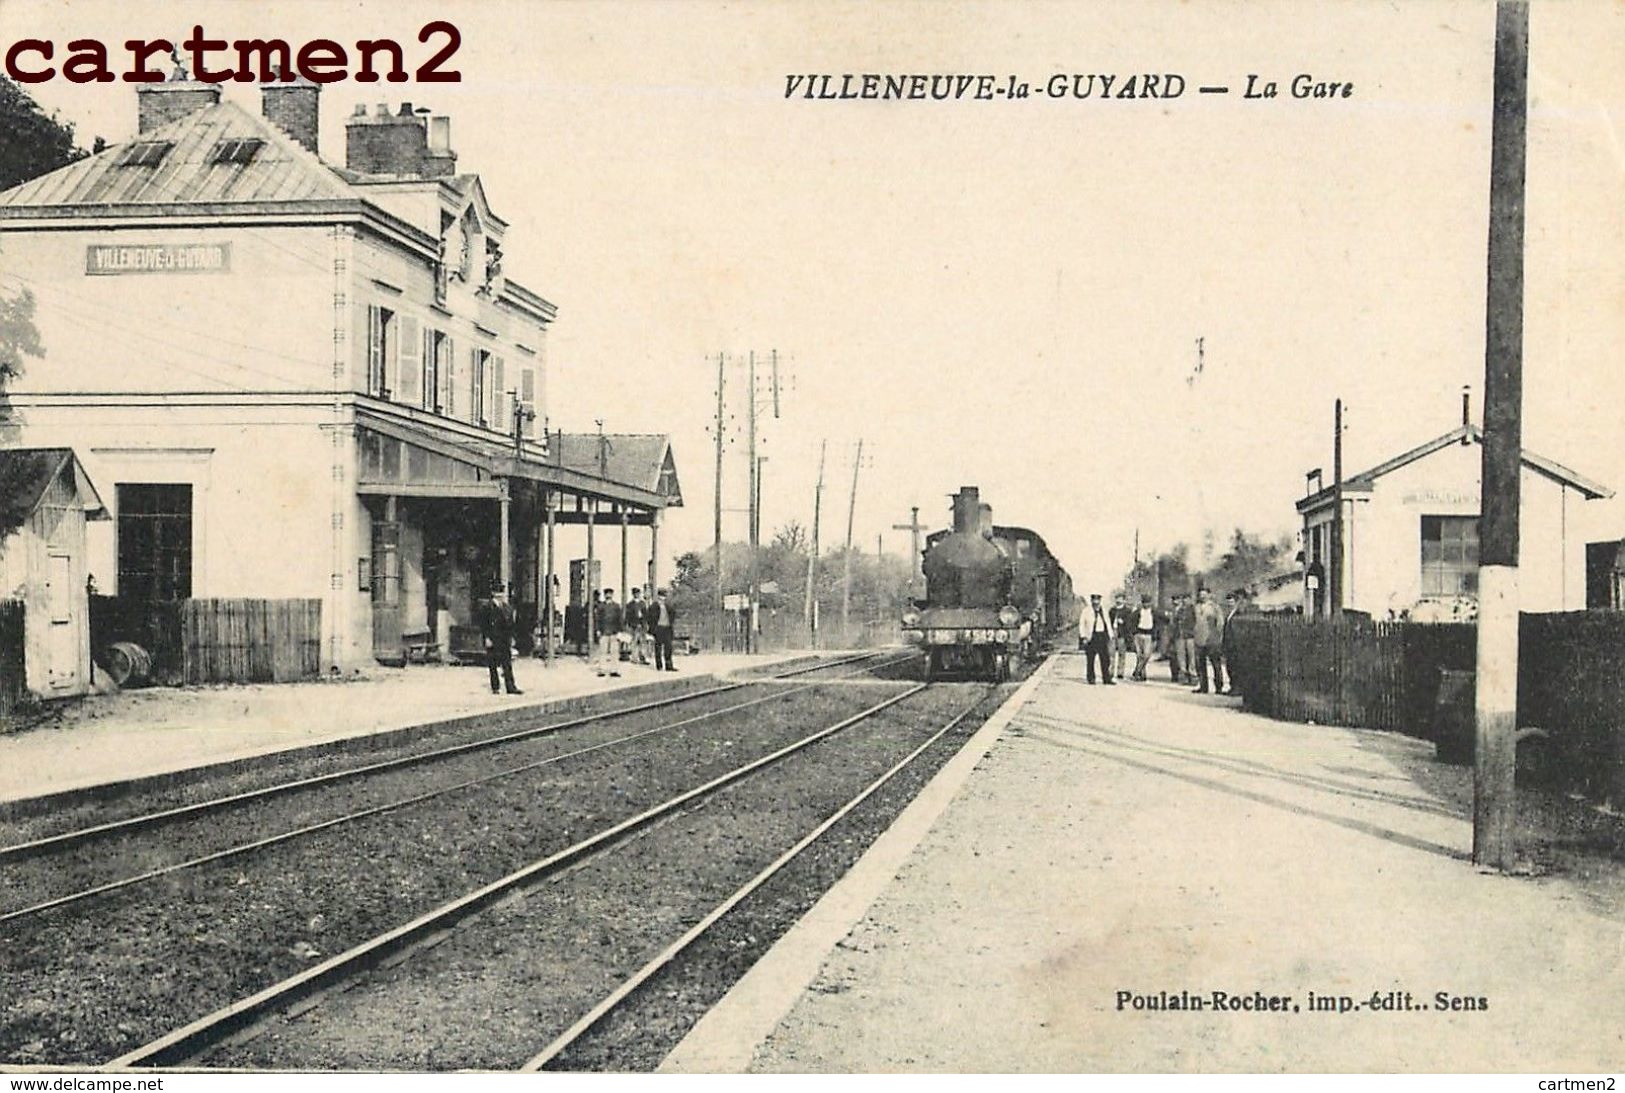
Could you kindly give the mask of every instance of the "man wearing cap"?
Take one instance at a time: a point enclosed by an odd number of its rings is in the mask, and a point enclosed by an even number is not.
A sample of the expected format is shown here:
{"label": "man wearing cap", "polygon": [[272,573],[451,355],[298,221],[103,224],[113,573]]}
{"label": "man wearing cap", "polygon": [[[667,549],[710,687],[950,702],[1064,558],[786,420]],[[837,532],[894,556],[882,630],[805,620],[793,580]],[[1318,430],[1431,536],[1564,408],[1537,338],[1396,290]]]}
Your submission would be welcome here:
{"label": "man wearing cap", "polygon": [[598,609],[600,665],[596,673],[600,676],[608,675],[618,677],[619,645],[619,633],[622,629],[623,615],[621,607],[615,598],[614,588],[605,588],[603,592],[603,597]]}
{"label": "man wearing cap", "polygon": [[1197,653],[1195,637],[1196,627],[1196,606],[1188,594],[1176,595],[1172,623],[1174,640],[1170,649],[1170,670],[1172,682],[1190,684],[1196,683],[1195,660]]}
{"label": "man wearing cap", "polygon": [[663,588],[657,591],[655,602],[649,606],[648,620],[654,644],[654,666],[656,670],[677,671],[673,662],[673,640],[676,612],[669,601],[667,590]]}
{"label": "man wearing cap", "polygon": [[630,636],[636,663],[646,665],[648,661],[648,636],[647,623],[648,605],[641,597],[643,589],[635,587],[630,591],[630,598],[624,606],[623,614],[625,627]]}
{"label": "man wearing cap", "polygon": [[1213,673],[1213,692],[1224,691],[1224,676],[1222,664],[1222,651],[1225,617],[1218,604],[1214,603],[1210,589],[1202,588],[1197,592],[1197,602],[1193,610],[1193,640],[1197,672],[1198,687],[1194,688],[1196,693],[1209,693],[1209,665]]}
{"label": "man wearing cap", "polygon": [[1153,639],[1156,629],[1156,613],[1149,595],[1142,595],[1134,620],[1134,641],[1136,656],[1136,664],[1132,678],[1137,681],[1147,681],[1146,669],[1152,655]]}
{"label": "man wearing cap", "polygon": [[515,614],[507,601],[506,590],[500,584],[492,589],[489,601],[482,606],[479,621],[488,668],[492,693],[500,693],[499,668],[502,682],[508,694],[522,694],[514,679],[512,660],[512,646],[515,629]]}
{"label": "man wearing cap", "polygon": [[1108,615],[1112,625],[1112,655],[1113,679],[1121,679],[1125,677],[1124,669],[1127,649],[1133,645],[1134,621],[1134,611],[1128,607],[1123,593],[1117,593]]}

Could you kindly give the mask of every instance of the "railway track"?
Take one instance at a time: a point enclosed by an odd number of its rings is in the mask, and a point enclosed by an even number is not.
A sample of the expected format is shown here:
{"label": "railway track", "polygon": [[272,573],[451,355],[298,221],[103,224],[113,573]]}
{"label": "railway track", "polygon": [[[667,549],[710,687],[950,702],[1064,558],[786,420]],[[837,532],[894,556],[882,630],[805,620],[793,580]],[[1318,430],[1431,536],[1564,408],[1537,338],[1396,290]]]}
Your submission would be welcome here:
{"label": "railway track", "polygon": [[[641,760],[658,784],[681,780],[683,764],[693,761],[702,774],[727,758],[740,730],[738,719],[810,690],[830,693],[829,680],[795,681],[839,667],[824,662],[787,672],[763,694],[498,772],[275,833],[20,907],[0,918],[0,943],[25,957],[14,965],[16,992],[0,1022],[0,1056],[15,1061],[97,1061],[91,1041],[112,1029],[83,1029],[71,1056],[58,1055],[52,1046],[73,1032],[68,1015],[53,1023],[54,1012],[84,1008],[72,965],[94,965],[105,956],[145,974],[187,982],[210,978],[195,963],[210,959],[212,948],[219,979],[195,990],[200,998],[246,993],[233,987],[258,979],[255,963],[271,972],[295,962],[277,949],[276,934],[298,915],[290,908],[309,903],[314,940],[315,923],[327,915],[329,941],[356,937],[383,893],[405,910],[447,888],[460,875],[483,880],[479,874],[523,847],[488,821],[493,813],[526,844],[535,841],[515,807],[545,807],[535,790],[496,792],[494,785],[554,768],[564,759],[597,762],[568,778],[554,774],[538,791],[587,793],[597,804],[549,806],[545,816],[559,825],[538,840],[544,844],[637,805],[640,778],[603,763],[624,751],[670,736],[662,758]],[[336,895],[318,901],[300,887],[301,878],[344,873],[341,862],[353,856],[372,861],[355,867],[354,909]],[[469,803],[426,813],[406,809],[441,797]],[[276,855],[245,873],[221,868],[231,859],[260,861],[267,854]],[[336,826],[359,821],[368,829],[339,841]],[[857,690],[834,688],[848,708],[866,700]],[[162,1015],[145,1011],[127,1025],[137,1031]],[[314,844],[292,856],[278,847],[301,839]],[[136,816],[135,831],[174,829]],[[706,754],[681,759],[714,736],[719,738]],[[367,872],[401,872],[400,887]],[[387,812],[422,818],[379,824]],[[445,874],[430,884],[416,879],[426,869]],[[46,872],[57,859],[46,855],[33,862]],[[696,738],[697,723],[713,721],[717,726]],[[580,720],[613,720],[621,710]],[[148,1007],[137,991],[128,987],[140,1010]],[[137,897],[145,881],[157,886],[150,894]],[[455,827],[435,819],[442,813],[454,817]],[[872,654],[845,663],[877,660]]]}
{"label": "railway track", "polygon": [[[241,792],[148,812],[0,846],[0,866],[60,850],[90,840],[140,830],[288,794],[499,747],[614,718],[659,709],[741,689],[753,682],[733,682],[623,707],[617,707],[494,736],[485,737],[312,776],[276,782]],[[760,682],[786,680],[836,669],[884,655],[885,651],[871,651],[766,675]]]}
{"label": "railway track", "polygon": [[744,882],[696,923],[618,985],[518,1069],[524,1073],[553,1068],[613,1014],[623,1010],[657,976],[669,968],[747,900],[780,875],[806,851],[932,749],[977,710],[977,704],[972,703],[878,777],[867,784],[798,841]]}
{"label": "railway track", "polygon": [[[818,685],[809,682],[788,690],[778,689],[673,721],[668,721],[572,749],[465,778],[456,778],[425,791],[390,797],[380,802],[251,838],[160,865],[8,908],[0,904],[0,926],[196,867],[233,858],[361,820],[537,770],[760,705]],[[137,816],[0,849],[0,867],[76,848],[93,840],[132,836],[183,821],[192,821],[228,808],[249,809],[271,798],[307,792],[482,751],[514,745],[589,724],[607,722],[708,697],[740,691],[753,685],[732,684],[623,708],[314,777],[291,780],[244,793]],[[781,673],[772,679],[780,681],[873,659],[873,653]],[[53,874],[73,876],[56,858],[39,864]],[[123,847],[115,862],[142,856]],[[13,868],[10,887],[27,891]]]}
{"label": "railway track", "polygon": [[[720,899],[674,942],[660,939],[661,952],[638,966],[609,996],[583,1007],[574,1023],[526,1065],[533,1048],[499,1062],[459,1059],[451,1065],[519,1067],[550,1065],[643,988],[788,865],[941,744],[981,704],[958,702],[953,718],[933,718],[923,741],[904,704],[927,689],[917,684],[657,805],[463,896],[333,958],[114,1059],[109,1065],[206,1065],[311,1067],[311,1059],[279,1057],[254,1038],[293,1016],[300,1024],[280,1041],[307,1050],[313,1035],[308,1023],[352,996],[348,989],[426,947],[445,954],[462,921],[498,905],[511,906],[518,893],[574,876],[568,889],[551,888],[551,900],[587,900],[587,893],[604,894],[600,876],[582,871],[612,869],[617,854],[639,853],[681,873],[692,869],[669,846],[681,824],[698,820],[706,808],[731,793],[782,794],[782,781],[833,759],[828,750],[842,740],[847,762],[875,746],[871,737],[850,730],[892,715],[896,723],[874,729],[875,735],[888,734],[886,765],[854,794],[842,791],[839,803],[789,847],[773,846],[769,867],[753,867],[744,885],[732,882]],[[378,1027],[389,1020],[373,1013],[327,1031],[345,1044],[364,1036],[344,1030]],[[545,969],[567,961],[567,944],[563,959],[516,953],[511,965]],[[392,1068],[412,1063],[401,1059],[349,1059],[337,1065]],[[467,971],[459,957],[444,957],[462,979]],[[454,1012],[480,1012],[479,1002],[457,1003]],[[644,872],[634,861],[621,873],[639,878]],[[540,919],[556,919],[551,909],[537,912]],[[765,787],[774,771],[780,771],[780,780]],[[439,995],[432,987],[412,997]],[[644,881],[621,879],[635,888]]]}

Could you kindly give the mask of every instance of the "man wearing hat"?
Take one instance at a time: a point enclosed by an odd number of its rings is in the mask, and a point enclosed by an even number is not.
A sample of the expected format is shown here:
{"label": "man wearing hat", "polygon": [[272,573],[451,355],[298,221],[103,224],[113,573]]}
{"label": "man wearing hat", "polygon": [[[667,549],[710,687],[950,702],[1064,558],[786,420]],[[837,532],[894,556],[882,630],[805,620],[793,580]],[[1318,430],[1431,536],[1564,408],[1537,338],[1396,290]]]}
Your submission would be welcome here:
{"label": "man wearing hat", "polygon": [[1136,663],[1132,678],[1137,681],[1147,681],[1146,670],[1151,658],[1154,637],[1156,629],[1156,613],[1149,595],[1141,595],[1140,605],[1135,614],[1134,642],[1136,655]]}
{"label": "man wearing hat", "polygon": [[1111,621],[1099,594],[1091,594],[1089,608],[1083,612],[1080,622],[1080,635],[1084,640],[1086,659],[1086,677],[1089,684],[1095,684],[1095,666],[1098,660],[1104,684],[1111,686],[1114,682],[1110,655],[1111,643]]}
{"label": "man wearing hat", "polygon": [[677,671],[673,661],[673,644],[676,613],[668,598],[667,590],[662,588],[657,591],[655,602],[649,606],[647,618],[654,645],[654,666],[656,670]]}
{"label": "man wearing hat", "polygon": [[499,693],[499,667],[502,681],[508,694],[524,693],[515,684],[512,662],[512,647],[515,629],[515,614],[507,600],[506,589],[499,584],[492,588],[489,601],[482,606],[479,621],[489,674],[492,693]]}

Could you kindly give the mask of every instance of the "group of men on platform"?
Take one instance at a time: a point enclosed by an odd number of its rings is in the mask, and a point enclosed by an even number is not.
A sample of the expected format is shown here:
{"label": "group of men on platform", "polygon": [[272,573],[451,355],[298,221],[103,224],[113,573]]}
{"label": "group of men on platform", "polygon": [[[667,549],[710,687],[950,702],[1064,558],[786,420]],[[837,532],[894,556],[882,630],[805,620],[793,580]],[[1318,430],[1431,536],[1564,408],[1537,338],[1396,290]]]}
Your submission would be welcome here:
{"label": "group of men on platform", "polygon": [[653,647],[654,668],[675,672],[672,645],[676,613],[670,603],[665,589],[659,589],[653,602],[642,599],[642,588],[633,588],[624,606],[616,602],[614,588],[605,588],[601,595],[594,593],[593,615],[598,659],[597,675],[619,676],[614,666],[624,658],[629,658],[641,665],[649,665],[649,648]]}
{"label": "group of men on platform", "polygon": [[[653,665],[656,670],[676,671],[673,656],[673,638],[677,614],[663,587],[651,602],[642,599],[642,589],[632,589],[630,600],[623,606],[615,601],[613,589],[605,589],[602,594],[594,593],[594,615],[599,661],[597,675],[619,675],[612,665],[618,664],[623,643],[634,653],[638,664],[648,664],[648,647],[653,647]],[[504,588],[500,584],[492,588],[489,599],[480,605],[478,619],[493,693],[523,694],[515,683],[512,664],[513,648],[517,627],[515,613]]]}
{"label": "group of men on platform", "polygon": [[[1222,606],[1214,601],[1210,589],[1200,588],[1194,599],[1182,593],[1174,596],[1168,612],[1155,608],[1149,595],[1140,596],[1138,606],[1130,606],[1121,592],[1108,609],[1099,594],[1092,594],[1079,619],[1079,648],[1085,653],[1086,681],[1095,685],[1097,662],[1102,682],[1108,686],[1125,677],[1144,682],[1153,653],[1160,647],[1168,658],[1171,682],[1193,685],[1194,693],[1210,693],[1209,667],[1212,671],[1211,693],[1225,693],[1224,641],[1227,624],[1241,607],[1236,594],[1227,595]],[[1124,676],[1127,653],[1132,647],[1136,660],[1131,677]],[[1232,665],[1231,694],[1236,690]]]}

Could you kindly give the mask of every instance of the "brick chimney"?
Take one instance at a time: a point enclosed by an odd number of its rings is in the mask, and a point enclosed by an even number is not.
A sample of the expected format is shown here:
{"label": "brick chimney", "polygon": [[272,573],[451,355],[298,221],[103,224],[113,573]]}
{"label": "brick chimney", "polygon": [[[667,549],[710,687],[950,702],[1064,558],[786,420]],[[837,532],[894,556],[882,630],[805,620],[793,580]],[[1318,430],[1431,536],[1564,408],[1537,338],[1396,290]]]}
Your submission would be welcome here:
{"label": "brick chimney", "polygon": [[432,178],[449,176],[455,172],[456,154],[450,147],[449,119],[444,117],[427,118],[416,113],[411,103],[401,103],[398,112],[391,113],[388,104],[381,104],[369,115],[365,104],[358,104],[354,114],[346,120],[346,167],[362,174]]}
{"label": "brick chimney", "polygon": [[320,85],[301,79],[291,83],[270,83],[262,86],[262,115],[312,153],[318,153]]}
{"label": "brick chimney", "polygon": [[137,88],[138,106],[138,133],[143,135],[199,110],[217,104],[222,94],[219,85],[189,80],[171,80],[166,82],[142,84]]}

